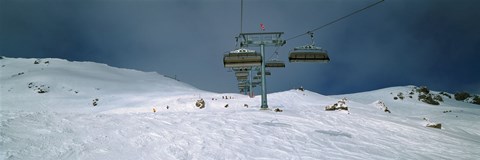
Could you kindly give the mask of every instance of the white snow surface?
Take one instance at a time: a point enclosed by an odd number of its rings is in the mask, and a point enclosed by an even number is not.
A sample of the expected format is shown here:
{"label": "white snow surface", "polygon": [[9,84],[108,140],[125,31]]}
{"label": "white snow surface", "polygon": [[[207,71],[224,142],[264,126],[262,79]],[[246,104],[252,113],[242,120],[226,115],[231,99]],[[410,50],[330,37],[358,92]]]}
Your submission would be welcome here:
{"label": "white snow surface", "polygon": [[[401,86],[354,94],[327,96],[308,91],[291,90],[277,93],[268,94],[269,108],[280,108],[284,112],[274,112],[270,110],[259,110],[260,98],[231,93],[216,93],[199,90],[187,84],[157,74],[118,68],[91,62],[71,62],[59,59],[41,59],[3,58],[0,62],[0,159],[262,159],[480,159],[480,126],[478,122],[480,114],[480,106],[457,101],[443,97],[445,101],[436,106],[420,102],[415,98],[408,98],[408,92],[415,86]],[[325,111],[325,106],[331,105],[346,97],[349,111]],[[428,128],[424,126],[428,123],[423,118],[442,124],[442,129]],[[207,106],[203,109],[195,108],[195,101],[201,98],[205,100]],[[377,104],[380,100],[392,111],[386,114]],[[406,98],[402,100],[392,100],[398,92],[403,92]],[[48,92],[38,94],[39,88]],[[94,99],[98,99],[97,105],[93,106]],[[230,99],[221,99],[225,95]],[[40,63],[34,64],[37,59]]]}

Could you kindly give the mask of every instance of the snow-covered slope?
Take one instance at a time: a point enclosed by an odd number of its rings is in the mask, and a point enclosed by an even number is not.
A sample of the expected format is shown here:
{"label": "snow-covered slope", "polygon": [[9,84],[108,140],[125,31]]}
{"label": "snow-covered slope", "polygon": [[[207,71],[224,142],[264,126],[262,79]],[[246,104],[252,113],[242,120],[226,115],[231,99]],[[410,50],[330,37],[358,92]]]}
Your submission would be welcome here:
{"label": "snow-covered slope", "polygon": [[[114,108],[131,108],[145,106],[151,107],[158,103],[161,103],[157,97],[167,97],[179,95],[207,93],[205,91],[201,91],[189,85],[163,76],[156,73],[147,73],[134,70],[110,67],[104,64],[100,64],[91,62],[71,62],[59,59],[22,59],[6,58],[1,60],[0,76],[1,84],[1,91],[0,89],[2,109],[15,110],[36,111],[47,110],[58,111],[62,110],[75,111],[99,111],[108,110]],[[95,99],[98,107],[92,107]]]}
{"label": "snow-covered slope", "polygon": [[[333,96],[325,96],[310,91],[291,90],[268,95],[270,108],[281,108],[283,112],[259,111],[260,96],[251,99],[247,96],[230,93],[215,93],[199,90],[189,85],[157,74],[110,67],[102,64],[87,62],[70,62],[58,59],[41,59],[38,64],[34,64],[36,59],[5,58],[0,60],[1,86],[0,105],[0,158],[7,159],[480,159],[480,126],[477,122],[480,114],[479,106],[447,99],[438,106],[429,105],[407,96],[402,100],[392,99],[399,92],[408,93],[414,86],[396,87],[361,93]],[[325,111],[325,106],[331,105],[344,98],[350,111]],[[429,128],[425,127],[427,122],[423,118],[442,124],[442,129]],[[201,98],[205,100],[207,106],[203,109],[195,108],[195,101]],[[383,112],[386,106],[392,113]]]}

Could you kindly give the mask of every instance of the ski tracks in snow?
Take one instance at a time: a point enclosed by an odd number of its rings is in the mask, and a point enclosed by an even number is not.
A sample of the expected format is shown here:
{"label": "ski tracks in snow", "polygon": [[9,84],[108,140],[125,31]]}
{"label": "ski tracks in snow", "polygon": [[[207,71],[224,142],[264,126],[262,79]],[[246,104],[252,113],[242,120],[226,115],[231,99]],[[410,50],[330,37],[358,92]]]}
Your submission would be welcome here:
{"label": "ski tracks in snow", "polygon": [[472,142],[467,139],[460,139],[450,136],[443,131],[386,120],[373,116],[369,117],[362,114],[346,114],[342,112],[328,112],[318,109],[319,106],[306,106],[305,110],[290,110],[287,106],[281,114],[269,111],[258,111],[258,108],[228,109],[222,111],[174,112],[140,113],[107,114],[103,113],[88,114],[80,113],[30,112],[1,112],[0,148],[3,149],[0,155],[6,159],[361,159],[408,158],[433,158],[448,159],[467,154],[470,159],[478,155],[471,149],[464,150],[464,147],[478,148],[478,142]]}

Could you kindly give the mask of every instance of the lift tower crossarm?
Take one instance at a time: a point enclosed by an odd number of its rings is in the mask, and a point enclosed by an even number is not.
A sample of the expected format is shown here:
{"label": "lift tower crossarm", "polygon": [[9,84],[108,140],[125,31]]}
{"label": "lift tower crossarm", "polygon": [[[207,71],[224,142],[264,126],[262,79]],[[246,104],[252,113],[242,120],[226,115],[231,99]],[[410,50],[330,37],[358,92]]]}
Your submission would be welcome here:
{"label": "lift tower crossarm", "polygon": [[241,43],[240,41],[240,46],[243,47],[260,47],[260,45],[269,46],[282,46],[287,42],[279,37],[285,32],[257,32],[255,33],[240,33],[239,37],[243,38]]}

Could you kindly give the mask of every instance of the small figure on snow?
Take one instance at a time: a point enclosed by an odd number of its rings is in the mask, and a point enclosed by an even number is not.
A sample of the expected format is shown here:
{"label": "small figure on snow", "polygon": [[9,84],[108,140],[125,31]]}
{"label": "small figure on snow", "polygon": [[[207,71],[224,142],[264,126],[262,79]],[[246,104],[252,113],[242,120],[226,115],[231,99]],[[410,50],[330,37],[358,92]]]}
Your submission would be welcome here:
{"label": "small figure on snow", "polygon": [[389,108],[385,106],[384,112],[386,112],[391,113],[389,109],[387,109]]}
{"label": "small figure on snow", "polygon": [[[97,102],[100,100],[97,98],[93,100],[92,103],[93,106],[97,106],[99,104]],[[40,93],[40,92],[39,91],[39,93]]]}

